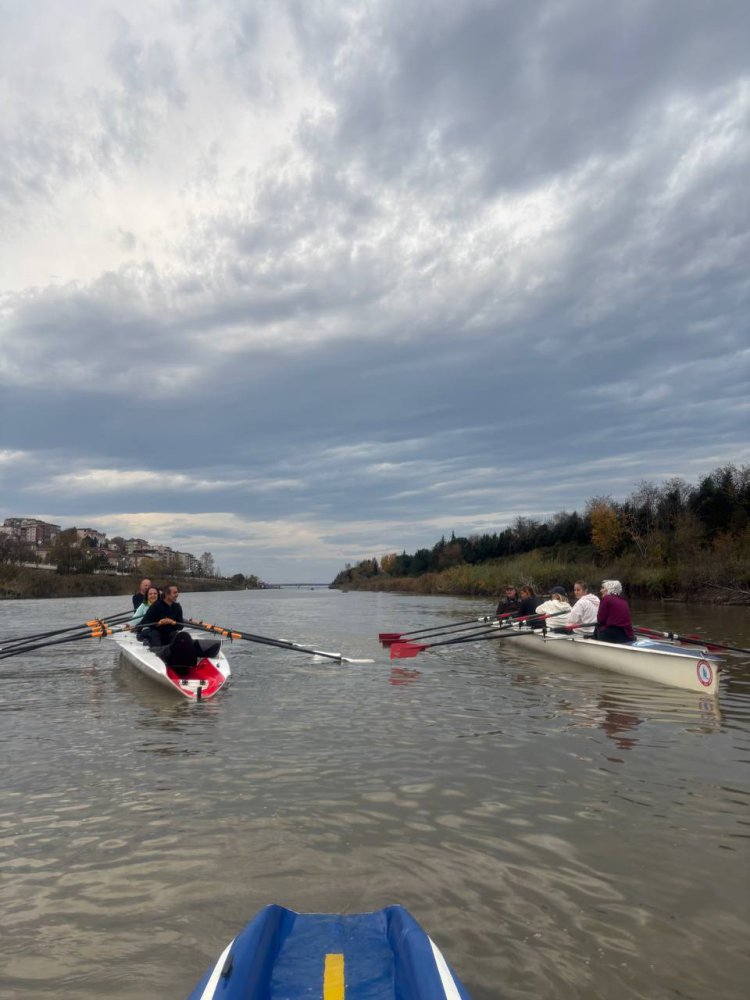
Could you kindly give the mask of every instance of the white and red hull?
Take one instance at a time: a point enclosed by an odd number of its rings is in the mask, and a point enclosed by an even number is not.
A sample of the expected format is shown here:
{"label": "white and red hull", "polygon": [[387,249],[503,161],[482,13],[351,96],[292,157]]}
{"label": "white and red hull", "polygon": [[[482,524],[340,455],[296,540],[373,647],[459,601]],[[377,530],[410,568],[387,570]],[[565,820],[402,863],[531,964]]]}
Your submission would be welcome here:
{"label": "white and red hull", "polygon": [[[221,690],[231,674],[230,667],[221,647],[217,654],[200,658],[196,666],[186,670],[177,670],[170,666],[138,639],[134,632],[121,632],[112,636],[113,641],[117,644],[123,656],[143,674],[160,685],[190,700],[199,701],[209,700]],[[206,636],[193,636],[199,638]]]}

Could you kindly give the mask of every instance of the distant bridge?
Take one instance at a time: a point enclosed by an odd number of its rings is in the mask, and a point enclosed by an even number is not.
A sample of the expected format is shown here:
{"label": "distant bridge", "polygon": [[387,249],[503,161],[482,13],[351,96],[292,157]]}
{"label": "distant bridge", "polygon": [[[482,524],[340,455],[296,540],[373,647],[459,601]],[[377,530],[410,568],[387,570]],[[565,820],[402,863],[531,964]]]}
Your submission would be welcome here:
{"label": "distant bridge", "polygon": [[321,583],[309,582],[303,582],[299,583],[293,582],[291,583],[276,583],[272,584],[268,583],[263,583],[261,589],[271,589],[294,588],[300,589],[307,588],[311,589],[320,588],[330,588],[330,582]]}

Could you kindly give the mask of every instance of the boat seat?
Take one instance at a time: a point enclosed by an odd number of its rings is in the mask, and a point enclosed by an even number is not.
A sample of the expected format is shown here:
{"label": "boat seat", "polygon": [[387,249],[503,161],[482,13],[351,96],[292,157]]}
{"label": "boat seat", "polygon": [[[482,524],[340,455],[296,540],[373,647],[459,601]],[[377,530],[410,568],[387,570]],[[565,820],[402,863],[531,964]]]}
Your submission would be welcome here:
{"label": "boat seat", "polygon": [[[199,653],[196,648],[197,642],[186,632],[180,631],[173,638],[170,643],[166,648],[167,659],[168,665],[174,667],[191,668],[197,665]],[[166,658],[162,655],[162,659]]]}
{"label": "boat seat", "polygon": [[195,639],[194,642],[197,653],[199,657],[212,658],[218,656],[221,649],[221,639],[205,638],[207,639]]}

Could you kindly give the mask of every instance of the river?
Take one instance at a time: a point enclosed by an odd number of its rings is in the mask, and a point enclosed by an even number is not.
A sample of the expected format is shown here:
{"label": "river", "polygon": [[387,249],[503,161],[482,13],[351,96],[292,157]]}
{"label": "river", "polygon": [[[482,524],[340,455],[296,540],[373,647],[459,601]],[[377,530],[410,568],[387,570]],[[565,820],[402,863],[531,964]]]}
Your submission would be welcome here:
{"label": "river", "polygon": [[[361,912],[399,901],[413,913],[440,946],[475,1000],[564,998],[745,999],[750,978],[750,657],[727,657],[718,700],[539,658],[501,641],[454,647],[395,662],[377,643],[376,633],[460,620],[491,609],[481,600],[308,590],[183,595],[185,614],[376,661],[348,666],[238,641],[228,649],[234,677],[214,701],[200,705],[178,702],[120,660],[110,640],[91,640],[1,661],[2,827],[3,998],[71,997],[80,1000],[182,999],[232,936],[267,902],[306,911]],[[732,645],[750,647],[750,609],[635,604],[636,622],[700,633]],[[21,635],[123,610],[122,598],[5,602],[0,605],[0,637]]]}

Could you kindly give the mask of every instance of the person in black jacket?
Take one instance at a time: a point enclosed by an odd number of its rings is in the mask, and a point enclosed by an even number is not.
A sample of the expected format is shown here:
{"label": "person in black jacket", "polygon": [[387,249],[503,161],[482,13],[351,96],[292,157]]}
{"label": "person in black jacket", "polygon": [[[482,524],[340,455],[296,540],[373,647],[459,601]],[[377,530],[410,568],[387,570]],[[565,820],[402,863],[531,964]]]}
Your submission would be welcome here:
{"label": "person in black jacket", "polygon": [[152,586],[150,579],[143,579],[140,584],[139,591],[132,596],[133,609],[136,610],[146,599],[147,590]]}
{"label": "person in black jacket", "polygon": [[536,596],[534,589],[531,585],[525,585],[520,588],[520,594],[521,600],[518,614],[521,616],[533,615],[543,600],[541,597]]}
{"label": "person in black jacket", "polygon": [[184,617],[181,606],[177,600],[179,596],[178,587],[174,584],[168,584],[165,588],[161,599],[152,604],[141,620],[139,627],[149,627],[149,644],[167,646],[183,627]]}
{"label": "person in black jacket", "polygon": [[504,598],[499,603],[495,613],[496,617],[509,614],[514,615],[518,614],[521,604],[516,588],[511,585],[507,585],[504,590],[505,594]]}

